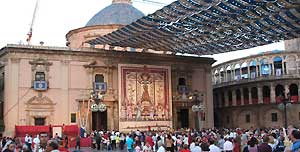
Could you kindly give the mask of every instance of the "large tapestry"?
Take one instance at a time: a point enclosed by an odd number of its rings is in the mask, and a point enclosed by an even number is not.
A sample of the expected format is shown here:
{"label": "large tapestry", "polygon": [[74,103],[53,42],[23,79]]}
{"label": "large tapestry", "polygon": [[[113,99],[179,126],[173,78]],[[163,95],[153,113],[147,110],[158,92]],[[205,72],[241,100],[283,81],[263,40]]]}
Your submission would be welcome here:
{"label": "large tapestry", "polygon": [[120,87],[119,114],[120,121],[119,122],[120,130],[127,130],[138,129],[142,130],[150,127],[153,128],[163,128],[171,126],[171,109],[172,109],[170,101],[170,68],[168,67],[149,66],[129,65],[119,65]]}

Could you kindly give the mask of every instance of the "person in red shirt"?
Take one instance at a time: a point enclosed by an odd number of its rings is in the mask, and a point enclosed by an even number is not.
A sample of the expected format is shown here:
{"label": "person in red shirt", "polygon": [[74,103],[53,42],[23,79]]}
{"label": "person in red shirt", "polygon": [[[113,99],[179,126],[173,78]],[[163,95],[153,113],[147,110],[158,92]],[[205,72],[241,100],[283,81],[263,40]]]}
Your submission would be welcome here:
{"label": "person in red shirt", "polygon": [[183,148],[180,152],[190,152],[189,148],[188,150],[188,146],[189,145],[185,144],[184,143]]}
{"label": "person in red shirt", "polygon": [[148,142],[150,146],[153,147],[154,145],[154,143],[152,137],[149,135],[147,135],[145,140],[147,144]]}

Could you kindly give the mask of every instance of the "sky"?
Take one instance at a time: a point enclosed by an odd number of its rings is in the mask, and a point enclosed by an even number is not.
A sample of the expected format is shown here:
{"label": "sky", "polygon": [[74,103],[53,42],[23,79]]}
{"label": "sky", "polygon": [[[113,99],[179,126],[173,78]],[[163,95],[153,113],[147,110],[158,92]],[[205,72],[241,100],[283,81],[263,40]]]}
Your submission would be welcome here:
{"label": "sky", "polygon": [[[112,0],[40,0],[33,27],[32,45],[39,45],[39,42],[43,41],[45,46],[59,46],[64,47],[66,43],[66,39],[65,36],[70,30],[82,27],[98,12],[104,8],[110,5]],[[33,16],[36,0],[0,0],[0,17],[1,21],[0,28],[0,48],[1,48],[8,44],[26,44],[27,34],[29,31]],[[255,54],[262,52],[274,50],[283,50],[284,46],[282,42],[270,45],[244,50],[214,55],[206,57],[212,57],[218,61],[214,65],[230,60]],[[133,5],[145,14],[145,15],[150,14],[163,7],[163,5],[160,5],[143,2],[145,0],[133,0]],[[175,0],[152,0],[160,3],[169,4]]]}

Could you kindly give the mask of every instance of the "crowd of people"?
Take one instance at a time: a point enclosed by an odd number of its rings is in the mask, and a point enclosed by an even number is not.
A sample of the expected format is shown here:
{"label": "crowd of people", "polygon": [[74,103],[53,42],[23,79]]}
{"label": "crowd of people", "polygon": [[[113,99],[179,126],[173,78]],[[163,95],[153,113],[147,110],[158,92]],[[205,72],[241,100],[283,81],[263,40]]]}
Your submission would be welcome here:
{"label": "crowd of people", "polygon": [[125,134],[117,131],[95,131],[91,133],[92,141],[92,148],[99,150],[122,150],[127,149],[128,152],[300,152],[300,134],[299,130],[290,125],[286,131],[284,128],[274,128],[252,129],[218,129],[214,128],[210,129],[205,129],[198,131],[189,129],[185,130],[164,130],[148,131],[144,132],[139,130],[130,132]]}
{"label": "crowd of people", "polygon": [[[1,152],[61,152],[67,152],[68,150],[68,141],[67,136],[63,139],[57,135],[56,134],[53,138],[48,135],[48,133],[42,132],[34,138],[33,139],[31,135],[26,134],[25,138],[17,137],[13,138],[5,137],[1,138],[0,147],[1,148]],[[63,146],[63,143],[67,143],[65,144]]]}
{"label": "crowd of people", "polygon": [[[218,129],[214,128],[210,129],[205,129],[198,131],[190,129],[172,130],[162,130],[142,131],[138,130],[127,133],[123,133],[118,131],[94,131],[90,134],[91,144],[91,148],[95,151],[107,151],[116,150],[132,152],[300,152],[300,131],[292,126],[289,126],[286,131],[284,128],[243,129],[238,128],[234,129]],[[68,151],[68,145],[69,139],[65,135],[63,139],[56,134],[53,138],[49,137],[47,133],[41,133],[33,138],[29,135],[26,135],[25,138],[14,138],[2,137],[0,145],[2,152],[17,152],[21,151],[26,152],[49,152]],[[80,136],[73,138],[76,142],[76,150],[80,150]]]}

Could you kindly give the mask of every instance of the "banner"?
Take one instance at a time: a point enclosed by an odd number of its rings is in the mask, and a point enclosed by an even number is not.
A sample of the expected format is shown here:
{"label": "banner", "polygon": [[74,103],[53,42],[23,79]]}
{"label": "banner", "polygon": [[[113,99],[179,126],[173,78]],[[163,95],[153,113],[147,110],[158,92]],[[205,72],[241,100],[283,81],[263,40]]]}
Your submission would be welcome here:
{"label": "banner", "polygon": [[119,65],[119,81],[120,85],[119,92],[120,93],[119,97],[119,129],[122,131],[129,131],[138,129],[141,130],[147,130],[148,127],[155,128],[165,128],[171,127],[171,118],[172,118],[171,114],[172,106],[171,102],[170,71],[170,67],[156,66],[129,65],[128,65]]}

